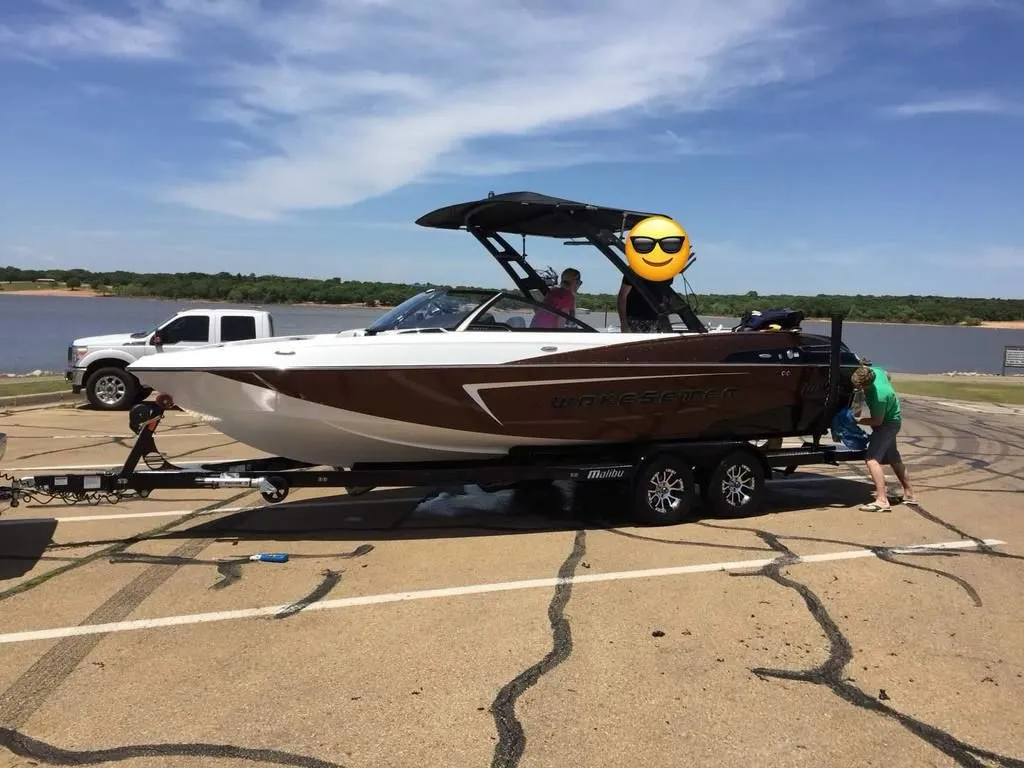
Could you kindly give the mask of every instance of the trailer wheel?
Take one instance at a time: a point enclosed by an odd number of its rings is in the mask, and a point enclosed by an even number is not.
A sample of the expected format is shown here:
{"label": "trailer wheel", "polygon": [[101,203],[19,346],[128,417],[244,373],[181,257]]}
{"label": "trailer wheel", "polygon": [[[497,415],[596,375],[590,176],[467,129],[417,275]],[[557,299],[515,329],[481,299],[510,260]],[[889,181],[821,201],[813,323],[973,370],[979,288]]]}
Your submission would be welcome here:
{"label": "trailer wheel", "polygon": [[288,485],[284,478],[273,476],[264,480],[265,486],[271,486],[261,488],[260,492],[263,499],[268,503],[277,503],[282,501],[288,496]]}
{"label": "trailer wheel", "polygon": [[735,517],[755,514],[760,510],[765,499],[765,469],[758,457],[750,451],[741,449],[726,455],[710,473],[704,497],[715,513],[728,517]]}
{"label": "trailer wheel", "polygon": [[634,476],[633,499],[633,514],[638,522],[654,525],[667,525],[680,523],[689,517],[695,500],[695,477],[693,468],[687,460],[681,457],[662,453],[640,467]]}

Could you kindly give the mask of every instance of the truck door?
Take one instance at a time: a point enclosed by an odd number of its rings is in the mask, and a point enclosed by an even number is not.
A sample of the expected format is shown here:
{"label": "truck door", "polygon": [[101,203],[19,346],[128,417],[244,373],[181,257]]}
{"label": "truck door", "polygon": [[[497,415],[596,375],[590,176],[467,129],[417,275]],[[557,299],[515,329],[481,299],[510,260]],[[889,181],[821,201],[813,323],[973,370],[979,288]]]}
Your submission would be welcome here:
{"label": "truck door", "polygon": [[219,342],[227,342],[257,339],[256,317],[252,315],[221,315],[219,331],[220,331]]}
{"label": "truck door", "polygon": [[210,316],[197,314],[177,317],[162,328],[158,329],[154,334],[151,342],[157,346],[157,351],[169,352],[178,349],[201,346],[211,343],[210,334]]}

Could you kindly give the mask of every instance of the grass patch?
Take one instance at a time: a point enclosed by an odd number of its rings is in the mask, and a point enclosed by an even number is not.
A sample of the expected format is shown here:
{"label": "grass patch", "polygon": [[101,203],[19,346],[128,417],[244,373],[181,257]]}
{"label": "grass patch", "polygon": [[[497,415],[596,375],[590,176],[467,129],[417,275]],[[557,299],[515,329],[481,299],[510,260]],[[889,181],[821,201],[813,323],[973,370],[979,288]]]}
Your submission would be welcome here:
{"label": "grass patch", "polygon": [[70,384],[61,376],[40,376],[34,377],[0,378],[0,397],[21,396],[32,394],[70,391]]}
{"label": "grass patch", "polygon": [[936,397],[948,399],[1011,405],[1024,405],[1024,382],[1009,381],[974,382],[956,381],[901,381],[895,380],[894,385],[898,393]]}

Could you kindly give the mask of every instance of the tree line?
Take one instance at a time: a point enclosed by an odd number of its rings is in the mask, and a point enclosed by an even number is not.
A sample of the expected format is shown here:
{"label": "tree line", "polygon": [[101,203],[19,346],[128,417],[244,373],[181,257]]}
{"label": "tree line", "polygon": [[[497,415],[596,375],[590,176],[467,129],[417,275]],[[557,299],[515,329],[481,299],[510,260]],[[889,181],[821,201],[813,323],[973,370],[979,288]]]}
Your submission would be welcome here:
{"label": "tree line", "polygon": [[[244,304],[280,304],[313,303],[329,305],[360,304],[371,306],[392,306],[433,285],[367,281],[346,281],[339,278],[318,279],[222,272],[214,273],[140,273],[124,271],[96,272],[82,269],[64,270],[30,270],[9,266],[0,268],[0,282],[20,282],[48,279],[73,287],[89,287],[113,296],[163,299],[220,301]],[[702,294],[691,299],[695,311],[704,316],[735,318],[752,309],[789,308],[803,311],[808,318],[828,317],[836,313],[845,315],[848,320],[976,325],[982,322],[1024,320],[1024,300],[1014,299],[928,296],[854,295],[762,295],[752,291],[742,295]],[[597,311],[616,312],[616,296],[612,294],[581,294],[577,298],[577,307]],[[456,286],[476,289],[481,286]]]}

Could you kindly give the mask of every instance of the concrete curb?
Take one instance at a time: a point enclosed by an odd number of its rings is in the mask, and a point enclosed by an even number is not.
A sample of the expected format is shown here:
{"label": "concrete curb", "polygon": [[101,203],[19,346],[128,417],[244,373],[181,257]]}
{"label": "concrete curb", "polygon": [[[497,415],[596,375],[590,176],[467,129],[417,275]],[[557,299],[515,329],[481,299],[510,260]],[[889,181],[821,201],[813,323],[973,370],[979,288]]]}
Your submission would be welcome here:
{"label": "concrete curb", "polygon": [[83,394],[76,394],[69,389],[54,392],[19,395],[0,397],[0,409],[5,408],[60,404],[74,402],[86,402]]}

